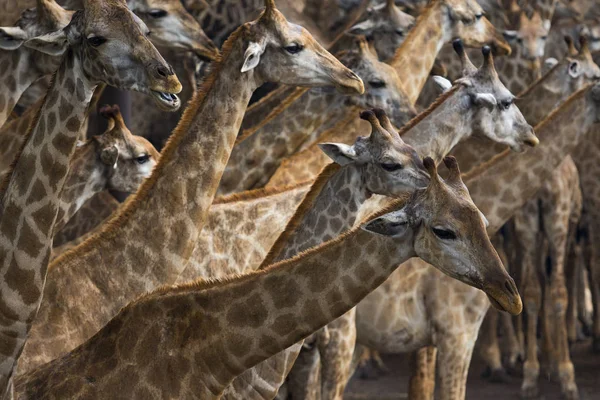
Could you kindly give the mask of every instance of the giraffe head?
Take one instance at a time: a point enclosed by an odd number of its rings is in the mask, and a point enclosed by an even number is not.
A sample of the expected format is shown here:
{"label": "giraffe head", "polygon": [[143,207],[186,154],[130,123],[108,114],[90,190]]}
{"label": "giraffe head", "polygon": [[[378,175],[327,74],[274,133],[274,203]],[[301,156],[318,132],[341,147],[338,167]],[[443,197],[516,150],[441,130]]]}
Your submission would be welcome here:
{"label": "giraffe head", "polygon": [[[31,54],[28,58],[28,65],[21,65],[19,73],[35,73],[37,77],[52,73],[57,69],[61,59],[60,57],[54,57],[39,53],[34,55],[32,50],[23,45],[27,40],[42,35],[64,28],[70,21],[74,13],[64,9],[53,0],[37,0],[37,7],[24,10],[20,19],[16,22],[15,26],[7,27],[0,27],[0,52],[18,52],[24,55]],[[5,65],[3,69],[8,70]],[[4,72],[0,70],[0,75]]]}
{"label": "giraffe head", "polygon": [[305,28],[288,22],[285,18],[276,8],[273,0],[265,0],[266,8],[257,20],[243,25],[241,29],[246,48],[241,73],[252,73],[264,82],[275,82],[306,87],[331,85],[337,87],[342,92],[351,94],[364,92],[363,82],[357,75],[345,66],[322,47]]}
{"label": "giraffe head", "polygon": [[380,61],[370,48],[364,36],[356,39],[357,47],[340,55],[340,60],[365,81],[365,93],[358,95],[348,96],[346,102],[363,109],[374,108],[381,108],[389,115],[396,126],[401,126],[405,124],[417,114],[415,109],[410,103],[395,69],[391,66]]}
{"label": "giraffe head", "polygon": [[494,63],[490,48],[486,46],[482,50],[484,61],[482,66],[478,69],[472,64],[465,51],[460,40],[455,40],[453,44],[456,51],[461,59],[463,71],[463,76],[454,83],[460,86],[459,90],[463,98],[460,106],[465,108],[457,112],[463,113],[467,112],[471,113],[473,133],[479,135],[483,135],[496,142],[510,146],[515,151],[522,151],[525,146],[536,146],[539,142],[532,127],[527,123],[521,112],[514,103],[515,96],[506,88],[500,80],[494,66]]}
{"label": "giraffe head", "polygon": [[371,8],[367,9],[365,19],[359,23],[350,28],[349,33],[356,35],[364,35],[376,50],[378,57],[382,60],[390,60],[394,55],[396,50],[404,40],[408,32],[415,23],[415,18],[410,15],[403,12],[395,5],[394,0],[386,0],[386,2]]}
{"label": "giraffe head", "polygon": [[452,157],[445,157],[444,162],[449,170],[448,178],[444,180],[438,176],[434,161],[428,157],[423,161],[430,174],[430,183],[426,189],[417,189],[402,209],[391,212],[364,224],[363,229],[384,235],[412,241],[416,255],[448,275],[485,292],[494,306],[499,309],[514,314],[519,314],[522,309],[522,303],[514,281],[508,274],[490,241],[486,231],[487,221],[473,202],[467,189],[461,179],[457,161]]}
{"label": "giraffe head", "polygon": [[510,54],[511,50],[510,46],[502,36],[484,15],[482,7],[474,0],[441,0],[447,12],[447,23],[451,27],[446,31],[451,35],[446,39],[446,43],[454,38],[461,38],[465,44],[470,47],[480,47],[484,45],[490,45],[498,55]]}
{"label": "giraffe head", "polygon": [[600,79],[600,68],[594,61],[589,48],[589,44],[588,40],[585,36],[581,36],[579,41],[580,43],[580,51],[575,50],[570,38],[566,38],[569,49],[569,53],[566,58],[568,65],[567,67],[563,69],[565,77],[562,81],[570,86],[569,92],[572,93],[580,89],[587,84]]}
{"label": "giraffe head", "polygon": [[371,123],[371,133],[369,137],[358,137],[355,143],[351,146],[339,143],[322,143],[318,146],[336,163],[343,166],[353,164],[362,168],[367,190],[371,193],[390,196],[394,196],[420,188],[426,187],[429,181],[429,176],[415,150],[404,142],[394,128],[383,110],[363,111],[359,117]]}
{"label": "giraffe head", "polygon": [[157,46],[168,48],[173,48],[192,51],[202,58],[213,59],[218,55],[218,49],[207,36],[196,19],[186,10],[180,0],[128,0],[127,3],[129,8],[144,21],[152,33],[150,37],[153,43]]}
{"label": "giraffe head", "polygon": [[514,48],[518,49],[518,54],[525,59],[531,61],[539,60],[544,54],[547,39],[551,24],[549,20],[543,20],[538,12],[534,12],[530,20],[524,11],[520,15],[519,26],[518,30],[508,30],[504,31],[504,36]]}
{"label": "giraffe head", "polygon": [[28,40],[25,45],[47,54],[58,56],[71,51],[80,62],[84,74],[90,83],[97,84],[104,83],[125,90],[136,90],[153,96],[158,105],[167,111],[179,108],[180,102],[175,94],[180,92],[182,88],[174,72],[147,38],[149,31],[146,25],[132,12],[127,7],[123,0],[109,0],[97,1],[87,0],[83,11],[76,12],[71,21],[64,29]]}
{"label": "giraffe head", "polygon": [[124,192],[135,192],[144,180],[149,177],[158,160],[159,154],[153,146],[143,137],[132,135],[123,120],[118,106],[114,106],[106,106],[100,109],[100,114],[109,120],[109,125],[106,132],[92,138],[95,145],[98,158],[98,162],[102,163],[107,174],[108,188]]}

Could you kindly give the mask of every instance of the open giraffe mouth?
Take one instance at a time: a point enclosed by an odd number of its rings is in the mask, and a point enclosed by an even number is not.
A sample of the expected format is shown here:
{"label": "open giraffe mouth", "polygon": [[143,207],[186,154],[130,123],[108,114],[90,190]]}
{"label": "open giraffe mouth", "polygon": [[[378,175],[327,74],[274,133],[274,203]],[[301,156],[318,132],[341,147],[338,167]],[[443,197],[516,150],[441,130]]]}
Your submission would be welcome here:
{"label": "open giraffe mouth", "polygon": [[162,110],[169,111],[175,111],[180,108],[181,102],[178,96],[174,94],[170,93],[154,91],[152,89],[151,93],[155,101]]}

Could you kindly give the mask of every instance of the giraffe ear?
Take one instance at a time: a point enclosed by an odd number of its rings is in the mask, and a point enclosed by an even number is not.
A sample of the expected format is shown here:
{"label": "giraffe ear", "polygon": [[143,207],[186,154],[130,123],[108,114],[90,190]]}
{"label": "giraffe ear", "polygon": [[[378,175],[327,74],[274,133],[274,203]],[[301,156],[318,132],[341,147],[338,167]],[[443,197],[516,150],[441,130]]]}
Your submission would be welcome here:
{"label": "giraffe ear", "polygon": [[361,228],[366,231],[372,232],[380,235],[394,237],[399,237],[405,234],[409,229],[409,224],[408,217],[404,209],[402,209],[384,215],[374,219],[362,225]]}
{"label": "giraffe ear", "polygon": [[372,31],[375,26],[373,21],[370,19],[368,19],[355,25],[350,28],[348,32],[351,34],[356,35],[365,35]]}
{"label": "giraffe ear", "polygon": [[241,70],[242,73],[246,72],[255,68],[259,64],[261,55],[264,53],[266,45],[264,43],[250,42],[244,56],[245,60]]}
{"label": "giraffe ear", "polygon": [[358,158],[355,150],[353,146],[348,145],[339,143],[321,143],[317,146],[330,158],[336,163],[342,166],[349,164],[353,162]]}
{"label": "giraffe ear", "polygon": [[518,32],[515,30],[505,30],[504,32],[503,30],[503,35],[506,40],[513,40],[517,38]]}
{"label": "giraffe ear", "polygon": [[114,146],[110,146],[103,149],[102,150],[100,156],[101,161],[105,164],[110,166],[114,166],[116,167],[117,162],[119,153],[117,147]]}
{"label": "giraffe ear", "polygon": [[65,52],[69,44],[67,38],[65,31],[61,29],[61,30],[44,35],[39,36],[28,40],[25,42],[25,46],[52,56],[60,56]]}
{"label": "giraffe ear", "polygon": [[578,60],[572,60],[569,64],[568,72],[569,74],[572,78],[576,78],[580,76],[582,71],[581,70],[581,66]]}
{"label": "giraffe ear", "polygon": [[0,49],[5,50],[14,50],[20,47],[23,43],[28,37],[27,33],[18,27],[2,27],[0,30]]}
{"label": "giraffe ear", "polygon": [[478,93],[473,96],[473,101],[475,105],[485,107],[489,109],[493,109],[497,104],[496,98],[490,93]]}
{"label": "giraffe ear", "polygon": [[442,93],[446,92],[451,89],[452,85],[452,83],[447,79],[443,77],[438,75],[435,75],[432,77],[437,86],[441,91]]}

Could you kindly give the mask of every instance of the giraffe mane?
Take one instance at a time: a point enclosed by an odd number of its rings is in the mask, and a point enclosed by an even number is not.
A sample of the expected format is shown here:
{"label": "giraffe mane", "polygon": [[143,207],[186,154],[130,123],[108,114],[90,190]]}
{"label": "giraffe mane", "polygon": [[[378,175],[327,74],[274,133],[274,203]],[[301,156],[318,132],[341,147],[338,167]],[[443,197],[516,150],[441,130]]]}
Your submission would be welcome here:
{"label": "giraffe mane", "polygon": [[[395,52],[391,60],[388,61],[387,64],[394,65],[397,61],[401,54],[405,51],[405,47],[408,47],[410,43],[414,40],[414,36],[416,36],[421,33],[416,31],[419,31],[413,28],[409,32],[404,41],[400,46]],[[413,26],[416,27],[425,19],[428,18],[428,12],[438,4],[441,0],[430,0],[427,5],[422,11],[417,18]]]}
{"label": "giraffe mane", "polygon": [[549,70],[542,76],[535,81],[526,89],[517,96],[518,98],[522,98],[528,94],[533,90],[550,78],[553,72],[554,73],[556,69],[560,67],[566,59],[566,57],[565,56],[562,60],[557,63]]}
{"label": "giraffe mane", "polygon": [[263,268],[267,265],[273,263],[273,259],[277,257],[281,252],[291,236],[296,230],[302,221],[307,212],[312,208],[316,199],[332,176],[343,168],[339,164],[331,163],[324,167],[320,174],[318,175],[310,189],[296,210],[293,216],[288,222],[284,230],[279,236],[257,269]]}
{"label": "giraffe mane", "polygon": [[210,74],[203,82],[197,93],[189,102],[187,107],[161,153],[159,161],[150,177],[146,179],[137,192],[128,198],[119,209],[116,215],[103,224],[103,228],[76,247],[58,256],[49,266],[49,270],[55,265],[75,260],[95,248],[98,241],[110,240],[118,234],[118,230],[125,224],[134,213],[140,202],[144,200],[159,178],[168,161],[172,159],[176,150],[186,133],[190,128],[196,112],[203,104],[206,98],[224,65],[231,53],[234,44],[247,27],[248,23],[241,26],[232,33],[222,46],[221,56],[217,58]]}
{"label": "giraffe mane", "polygon": [[[243,130],[236,140],[235,144],[238,145],[239,144],[254,134],[268,123],[274,119],[286,109],[301,96],[309,90],[309,88],[296,88],[293,92],[289,94],[286,98],[270,111],[269,113],[261,122],[250,128]],[[275,94],[275,91],[271,92]]]}
{"label": "giraffe mane", "polygon": [[214,205],[218,205],[242,202],[250,201],[261,198],[272,196],[297,189],[306,186],[315,181],[312,179],[307,179],[307,180],[294,184],[278,186],[271,188],[263,188],[234,193],[216,198],[212,204]]}
{"label": "giraffe mane", "polygon": [[208,290],[215,287],[237,281],[243,282],[245,280],[250,279],[258,275],[268,274],[271,270],[276,269],[295,262],[299,259],[310,256],[314,254],[326,251],[330,248],[344,241],[349,237],[354,235],[362,229],[362,224],[366,222],[384,215],[401,208],[410,200],[412,194],[405,194],[392,200],[389,204],[365,218],[357,225],[348,231],[326,242],[298,253],[293,257],[269,265],[265,268],[242,274],[234,274],[219,278],[214,278],[206,279],[200,278],[179,284],[173,285],[165,285],[158,288],[139,297],[134,301],[130,303],[127,307],[151,298],[166,295],[171,295],[189,291],[196,291]]}
{"label": "giraffe mane", "polygon": [[436,99],[427,109],[420,113],[401,127],[398,133],[401,136],[411,129],[420,122],[435,111],[437,108],[462,87],[461,85],[454,85],[451,89],[439,95]]}
{"label": "giraffe mane", "polygon": [[[507,157],[511,154],[511,149],[507,149],[473,168],[462,176],[463,181],[466,182],[469,180],[474,179],[493,167],[494,164]],[[566,100],[548,114],[544,120],[543,120],[534,127],[534,131],[537,131],[543,128],[548,124],[552,122],[552,119],[566,107],[586,94],[587,90],[595,83],[590,83],[578,91],[573,94]]]}

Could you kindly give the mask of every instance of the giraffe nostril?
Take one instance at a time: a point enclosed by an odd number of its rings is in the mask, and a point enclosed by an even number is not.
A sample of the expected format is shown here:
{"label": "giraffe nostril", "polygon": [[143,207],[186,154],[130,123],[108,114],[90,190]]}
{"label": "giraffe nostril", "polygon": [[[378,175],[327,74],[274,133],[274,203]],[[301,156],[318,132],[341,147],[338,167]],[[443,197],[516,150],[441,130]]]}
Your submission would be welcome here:
{"label": "giraffe nostril", "polygon": [[170,70],[171,69],[161,65],[159,66],[158,66],[156,70],[159,76],[167,78],[166,77],[170,75],[171,75]]}

